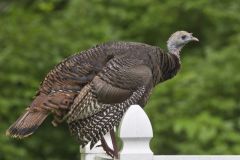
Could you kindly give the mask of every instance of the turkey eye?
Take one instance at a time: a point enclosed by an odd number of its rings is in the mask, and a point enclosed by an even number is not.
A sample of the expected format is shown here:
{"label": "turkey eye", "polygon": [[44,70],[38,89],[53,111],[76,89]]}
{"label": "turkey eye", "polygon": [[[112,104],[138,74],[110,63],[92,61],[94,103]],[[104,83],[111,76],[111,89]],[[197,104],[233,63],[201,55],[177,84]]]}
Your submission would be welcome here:
{"label": "turkey eye", "polygon": [[186,37],[186,35],[183,35],[181,38],[183,41]]}

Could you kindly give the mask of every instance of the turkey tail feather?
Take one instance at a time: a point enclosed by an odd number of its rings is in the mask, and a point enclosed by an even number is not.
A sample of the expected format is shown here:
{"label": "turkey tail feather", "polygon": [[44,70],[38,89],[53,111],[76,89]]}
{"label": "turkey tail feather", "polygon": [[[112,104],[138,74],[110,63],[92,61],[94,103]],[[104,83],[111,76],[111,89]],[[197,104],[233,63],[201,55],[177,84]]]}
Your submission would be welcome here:
{"label": "turkey tail feather", "polygon": [[6,135],[16,138],[23,138],[28,136],[34,133],[36,130],[38,128],[48,115],[46,112],[39,111],[27,110],[16,122],[12,124],[6,132]]}

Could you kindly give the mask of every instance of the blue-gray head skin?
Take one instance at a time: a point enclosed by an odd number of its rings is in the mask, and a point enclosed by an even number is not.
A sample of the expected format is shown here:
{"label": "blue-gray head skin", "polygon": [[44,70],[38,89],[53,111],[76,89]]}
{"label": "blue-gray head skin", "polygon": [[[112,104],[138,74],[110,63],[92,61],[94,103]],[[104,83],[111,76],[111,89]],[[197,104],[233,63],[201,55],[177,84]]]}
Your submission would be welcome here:
{"label": "blue-gray head skin", "polygon": [[198,41],[196,42],[200,41],[195,37],[191,34],[193,33],[189,33],[185,31],[178,31],[174,33],[170,36],[170,37],[167,42],[168,51],[173,54],[177,54],[175,55],[179,56],[181,49],[188,43],[192,41]]}

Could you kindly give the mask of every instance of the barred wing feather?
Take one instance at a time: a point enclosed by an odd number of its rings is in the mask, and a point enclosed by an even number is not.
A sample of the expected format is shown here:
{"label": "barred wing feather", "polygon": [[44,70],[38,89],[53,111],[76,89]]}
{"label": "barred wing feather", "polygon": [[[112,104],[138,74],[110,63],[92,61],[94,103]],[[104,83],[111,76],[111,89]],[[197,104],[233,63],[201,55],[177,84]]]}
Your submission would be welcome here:
{"label": "barred wing feather", "polygon": [[91,141],[91,147],[105,134],[114,127],[118,125],[124,113],[130,105],[138,104],[148,95],[151,88],[152,78],[151,70],[145,65],[140,61],[136,59],[129,59],[125,60],[123,56],[122,58],[116,58],[109,61],[102,71],[96,76],[94,78],[92,82],[84,87],[79,94],[75,99],[71,109],[68,114],[69,116],[67,121],[69,125],[71,133],[74,135],[82,146],[86,145],[87,143]]}

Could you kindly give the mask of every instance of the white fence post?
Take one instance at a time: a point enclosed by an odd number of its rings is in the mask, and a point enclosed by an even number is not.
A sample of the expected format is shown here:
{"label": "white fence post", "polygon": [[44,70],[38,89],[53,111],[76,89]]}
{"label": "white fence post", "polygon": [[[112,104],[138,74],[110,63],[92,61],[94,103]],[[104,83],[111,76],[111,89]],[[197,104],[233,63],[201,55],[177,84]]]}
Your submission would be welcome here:
{"label": "white fence post", "polygon": [[150,148],[149,145],[150,141],[153,136],[152,126],[148,117],[142,108],[138,105],[132,105],[127,111],[124,116],[120,125],[120,138],[122,139],[123,143],[123,147],[121,151],[120,152],[120,160],[153,160],[153,153]]}
{"label": "white fence post", "polygon": [[[119,130],[119,135],[123,143],[123,147],[119,154],[120,156],[120,160],[153,160],[153,153],[150,148],[149,145],[150,141],[153,136],[152,126],[148,117],[142,108],[138,105],[132,105],[126,112],[122,119]],[[102,147],[94,147],[91,151],[90,148],[90,144],[89,144],[83,148],[80,148],[81,158],[81,160],[108,160],[113,159],[106,155],[106,154]],[[109,133],[107,133],[104,137],[110,147],[112,148],[111,138]],[[95,146],[101,144],[99,141]]]}
{"label": "white fence post", "polygon": [[[123,147],[119,154],[120,156],[120,160],[240,160],[240,156],[230,156],[232,155],[224,156],[211,155],[205,156],[189,155],[159,155],[153,156],[153,152],[151,150],[149,146],[150,141],[153,136],[152,127],[147,115],[141,107],[137,105],[132,105],[127,111],[123,117],[119,128],[120,136],[123,142]],[[90,143],[85,147],[80,149],[81,156],[81,160],[112,160],[112,158],[106,155],[105,151],[100,147],[95,147],[90,151]],[[111,139],[109,133],[104,136],[104,137],[110,147],[113,148],[112,146]],[[95,146],[100,144],[99,141]]]}

